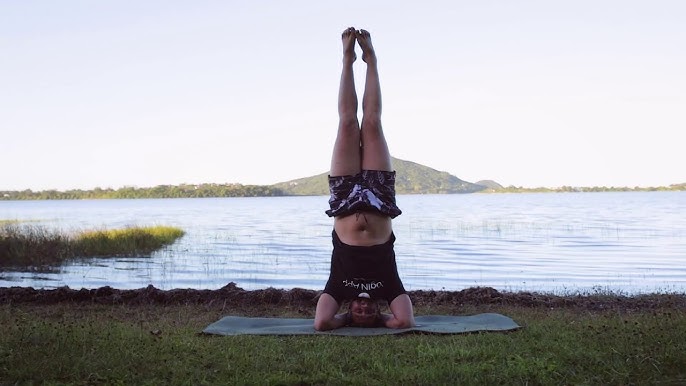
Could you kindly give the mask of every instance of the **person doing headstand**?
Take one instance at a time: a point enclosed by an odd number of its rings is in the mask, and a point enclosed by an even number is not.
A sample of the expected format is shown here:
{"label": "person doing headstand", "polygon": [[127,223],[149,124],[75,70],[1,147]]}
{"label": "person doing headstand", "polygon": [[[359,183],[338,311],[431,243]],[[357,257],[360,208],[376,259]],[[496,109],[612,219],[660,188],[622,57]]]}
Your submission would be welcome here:
{"label": "person doing headstand", "polygon": [[[392,219],[402,214],[395,201],[395,172],[392,168],[390,155],[381,124],[381,94],[376,55],[368,32],[351,27],[342,32],[343,50],[343,64],[338,99],[339,125],[333,150],[329,180],[330,194],[328,216],[334,218],[332,237],[333,248],[330,275],[324,290],[318,301],[315,314],[314,328],[320,331],[333,329],[348,325],[365,327],[382,326],[393,328],[407,328],[415,325],[412,303],[398,275],[394,249],[395,236],[392,229]],[[353,75],[353,64],[356,60],[355,41],[362,49],[362,60],[367,64],[364,94],[362,102],[363,117],[360,127],[357,115],[358,104]],[[387,300],[391,313],[387,314],[380,312],[378,300]],[[337,313],[345,301],[351,301],[347,312]]]}

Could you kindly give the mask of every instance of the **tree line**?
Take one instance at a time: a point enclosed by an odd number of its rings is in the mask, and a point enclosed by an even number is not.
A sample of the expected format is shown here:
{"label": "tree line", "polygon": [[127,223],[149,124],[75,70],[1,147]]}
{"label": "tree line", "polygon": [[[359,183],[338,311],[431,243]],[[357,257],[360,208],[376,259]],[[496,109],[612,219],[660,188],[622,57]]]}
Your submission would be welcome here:
{"label": "tree line", "polygon": [[131,199],[154,198],[198,198],[221,197],[258,197],[281,196],[287,195],[281,190],[272,186],[232,184],[201,184],[197,185],[184,184],[180,185],[161,185],[147,188],[125,187],[117,189],[107,188],[103,189],[99,187],[91,190],[76,189],[63,191],[54,190],[34,191],[30,190],[16,191],[0,191],[0,199],[9,200],[55,200],[78,199]]}
{"label": "tree line", "polygon": [[[20,191],[0,191],[0,200],[51,200],[84,199],[133,199],[156,198],[199,198],[222,197],[268,197],[301,195],[273,185],[244,185],[235,183],[233,184],[203,184],[161,185],[147,188],[125,187],[117,189],[107,188],[103,189],[99,187],[91,190],[83,190],[77,189],[62,191],[55,190],[33,191],[29,189]],[[526,193],[537,192],[541,193],[550,192],[615,192],[638,191],[686,191],[686,182],[663,187],[580,187],[564,186],[557,188],[529,188],[510,186],[497,189],[485,189],[478,193]],[[420,194],[429,192],[412,192]]]}
{"label": "tree line", "polygon": [[656,191],[682,191],[686,190],[686,183],[679,184],[673,184],[668,186],[652,187],[604,187],[582,187],[564,186],[556,188],[549,188],[543,187],[533,188],[529,188],[510,186],[497,189],[491,189],[482,191],[486,193],[514,193],[537,192],[543,193],[548,192],[556,193],[567,192],[611,192]]}

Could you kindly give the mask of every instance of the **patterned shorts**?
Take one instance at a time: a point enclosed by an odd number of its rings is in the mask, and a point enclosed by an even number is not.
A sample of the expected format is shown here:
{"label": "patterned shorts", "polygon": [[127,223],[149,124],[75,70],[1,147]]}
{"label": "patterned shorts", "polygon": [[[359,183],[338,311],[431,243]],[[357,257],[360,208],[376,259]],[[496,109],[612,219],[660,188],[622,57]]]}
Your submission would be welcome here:
{"label": "patterned shorts", "polygon": [[395,193],[395,171],[362,170],[360,174],[343,176],[329,177],[330,199],[329,198],[330,210],[325,211],[329,217],[344,216],[361,211],[377,211],[394,219],[403,212],[396,206]]}

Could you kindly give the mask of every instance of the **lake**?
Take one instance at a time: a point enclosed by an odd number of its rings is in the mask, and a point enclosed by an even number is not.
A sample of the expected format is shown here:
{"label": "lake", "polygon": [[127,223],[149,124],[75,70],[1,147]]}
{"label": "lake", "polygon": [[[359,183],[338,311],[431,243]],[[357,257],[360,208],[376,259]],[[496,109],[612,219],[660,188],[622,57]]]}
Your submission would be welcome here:
{"label": "lake", "polygon": [[[686,292],[686,192],[608,192],[601,193],[480,194],[444,195],[399,195],[396,200],[404,213],[394,220],[398,269],[407,290],[458,290],[475,286],[489,286],[500,290],[562,293],[610,291],[630,294],[650,292]],[[37,225],[69,231],[122,227],[133,225],[172,225],[184,229],[188,233],[173,245],[146,257],[127,258],[123,257],[102,258],[67,264],[54,272],[0,272],[0,286],[95,288],[108,285],[120,289],[140,288],[151,284],[162,289],[182,288],[217,289],[232,281],[244,289],[291,288],[322,289],[328,277],[331,248],[332,220],[324,214],[328,197],[305,197],[34,201],[0,201],[0,220],[16,219]]]}

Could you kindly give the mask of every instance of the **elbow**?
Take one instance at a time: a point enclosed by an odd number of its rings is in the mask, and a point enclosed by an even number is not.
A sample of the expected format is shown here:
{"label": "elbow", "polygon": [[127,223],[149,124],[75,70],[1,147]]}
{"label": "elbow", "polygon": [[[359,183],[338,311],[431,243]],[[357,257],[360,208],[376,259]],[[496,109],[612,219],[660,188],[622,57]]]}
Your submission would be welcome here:
{"label": "elbow", "polygon": [[415,327],[416,325],[414,318],[404,318],[400,319],[396,318],[393,318],[386,323],[386,327],[396,329],[403,329]]}
{"label": "elbow", "polygon": [[326,331],[332,329],[332,328],[329,323],[327,323],[324,321],[319,320],[315,320],[314,325],[314,329],[317,331]]}
{"label": "elbow", "polygon": [[406,320],[400,322],[398,327],[396,328],[402,329],[415,327],[416,325],[414,321],[415,320]]}

